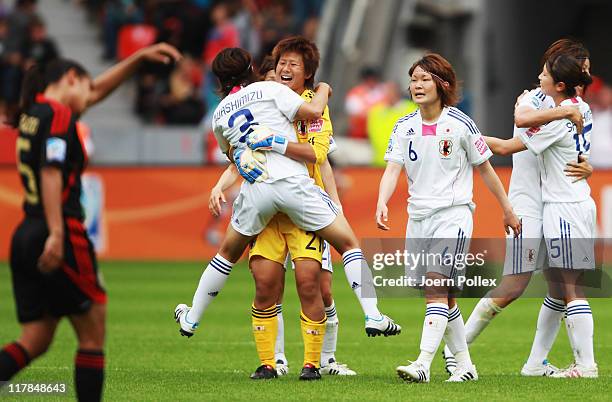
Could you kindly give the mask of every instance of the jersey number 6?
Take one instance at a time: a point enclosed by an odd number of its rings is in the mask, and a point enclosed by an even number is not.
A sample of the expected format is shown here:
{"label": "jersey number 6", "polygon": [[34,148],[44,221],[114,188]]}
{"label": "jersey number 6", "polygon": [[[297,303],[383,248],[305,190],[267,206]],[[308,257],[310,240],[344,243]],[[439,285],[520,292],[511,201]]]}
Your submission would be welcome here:
{"label": "jersey number 6", "polygon": [[417,157],[417,153],[412,149],[412,141],[410,141],[409,144],[409,151],[408,149],[409,159],[412,161],[416,161],[418,156]]}

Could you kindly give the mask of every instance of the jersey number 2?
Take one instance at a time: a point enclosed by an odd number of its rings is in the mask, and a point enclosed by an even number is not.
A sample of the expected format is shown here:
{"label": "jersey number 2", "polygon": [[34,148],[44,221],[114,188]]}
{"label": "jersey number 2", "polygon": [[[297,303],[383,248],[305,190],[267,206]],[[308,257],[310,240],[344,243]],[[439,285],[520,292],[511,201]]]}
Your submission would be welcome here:
{"label": "jersey number 2", "polygon": [[238,141],[242,143],[246,142],[246,136],[250,134],[254,130],[251,126],[259,124],[254,121],[254,117],[249,109],[241,109],[234,113],[229,119],[228,124],[230,128],[234,127],[236,119],[240,116],[244,116],[246,120],[239,128],[241,133],[243,134]]}

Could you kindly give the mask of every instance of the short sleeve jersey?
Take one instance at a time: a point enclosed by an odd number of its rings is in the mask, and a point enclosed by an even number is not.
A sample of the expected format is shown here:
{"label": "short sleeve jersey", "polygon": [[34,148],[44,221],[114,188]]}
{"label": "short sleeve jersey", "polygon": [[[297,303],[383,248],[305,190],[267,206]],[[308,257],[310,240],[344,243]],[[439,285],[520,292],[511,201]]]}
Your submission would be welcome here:
{"label": "short sleeve jersey", "polygon": [[472,119],[455,107],[445,107],[435,126],[423,124],[419,109],[398,120],[393,130],[385,156],[386,161],[405,165],[409,187],[408,212],[411,219],[424,219],[441,209],[457,205],[469,205],[473,210],[475,206],[472,200],[473,182],[473,166],[477,166],[488,160],[492,154],[478,128]]}
{"label": "short sleeve jersey", "polygon": [[590,149],[590,138],[592,130],[592,114],[589,106],[580,98],[571,98],[562,102],[560,106],[574,105],[578,106],[582,114],[584,122],[584,129],[582,133],[577,133],[575,125],[569,119],[563,119],[554,121],[535,129],[528,130],[520,135],[521,140],[531,152],[538,156],[538,161],[542,186],[542,199],[544,203],[555,203],[578,202],[586,200],[590,197],[590,188],[586,180],[580,180],[573,183],[573,178],[566,176],[564,170],[568,162],[576,162],[580,154],[588,156]]}
{"label": "short sleeve jersey", "polygon": [[[293,125],[296,113],[304,102],[302,98],[286,86],[275,82],[263,81],[251,84],[227,96],[220,102],[213,115],[212,128],[222,152],[227,153],[230,147],[237,148],[246,148],[246,137],[252,128],[258,125],[265,126],[277,135],[284,137],[290,142],[297,142],[297,137]],[[266,152],[266,166],[269,178],[265,182],[271,182],[291,176],[308,174],[305,164],[275,152]]]}
{"label": "short sleeve jersey", "polygon": [[25,191],[24,212],[29,216],[44,216],[41,192],[41,169],[50,166],[61,170],[63,180],[62,197],[62,205],[63,215],[83,219],[83,213],[80,201],[81,191],[81,175],[88,160],[76,129],[76,118],[67,106],[46,98],[42,95],[37,95],[35,103],[20,116],[19,127],[19,134],[16,145],[17,157],[17,165]]}
{"label": "short sleeve jersey", "polygon": [[[537,189],[540,184],[540,170],[537,158],[535,154],[527,150],[516,153],[512,155],[513,165],[508,196],[515,212],[519,216],[524,216],[541,219],[543,215],[543,209],[542,192]],[[535,110],[543,110],[551,108],[555,106],[552,98],[544,94],[539,87],[530,91],[521,98],[518,107],[523,106],[531,108]],[[532,132],[538,128],[519,128],[514,125],[513,137],[519,137],[524,133],[531,131]]]}

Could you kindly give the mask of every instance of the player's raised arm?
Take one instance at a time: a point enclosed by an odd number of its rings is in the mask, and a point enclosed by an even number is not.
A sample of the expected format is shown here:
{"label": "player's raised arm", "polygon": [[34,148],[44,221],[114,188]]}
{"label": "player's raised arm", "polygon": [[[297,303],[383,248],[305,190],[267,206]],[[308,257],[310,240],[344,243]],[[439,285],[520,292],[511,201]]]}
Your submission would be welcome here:
{"label": "player's raised arm", "polygon": [[321,82],[316,86],[315,95],[310,103],[306,102],[303,103],[298,110],[295,116],[295,120],[315,120],[321,118],[327,105],[328,99],[331,95],[332,91],[331,86],[325,82]]}
{"label": "player's raised arm", "polygon": [[379,190],[379,195],[377,203],[376,220],[378,228],[382,230],[388,230],[390,229],[385,222],[388,222],[388,210],[387,205],[388,201],[394,192],[397,185],[397,182],[402,169],[403,165],[390,161],[387,164],[385,171],[381,179]]}
{"label": "player's raised arm", "polygon": [[515,236],[519,235],[521,231],[521,222],[515,214],[501,182],[488,160],[475,167],[478,171],[490,192],[493,194],[502,208],[504,216],[504,227],[507,234],[510,233],[509,227],[513,231]]}
{"label": "player's raised arm", "polygon": [[115,90],[119,85],[133,74],[142,63],[146,61],[157,62],[167,64],[178,61],[182,57],[179,51],[171,45],[164,43],[159,43],[142,49],[110,68],[94,79],[92,86],[92,91],[87,103],[89,107],[102,100]]}
{"label": "player's raised arm", "polygon": [[528,106],[519,105],[515,110],[514,114],[515,126],[523,128],[534,127],[538,127],[553,121],[563,119],[568,119],[574,123],[577,127],[578,132],[582,132],[583,128],[583,118],[578,108],[574,106],[560,106],[552,108],[536,110]]}

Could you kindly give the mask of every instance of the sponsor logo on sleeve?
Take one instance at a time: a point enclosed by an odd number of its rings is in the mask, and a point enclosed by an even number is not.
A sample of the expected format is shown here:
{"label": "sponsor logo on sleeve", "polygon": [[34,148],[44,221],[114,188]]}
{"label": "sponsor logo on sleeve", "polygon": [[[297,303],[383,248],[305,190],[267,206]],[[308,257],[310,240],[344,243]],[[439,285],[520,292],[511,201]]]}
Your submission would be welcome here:
{"label": "sponsor logo on sleeve", "polygon": [[531,127],[526,131],[526,135],[530,138],[538,132],[540,131],[540,128],[538,127]]}
{"label": "sponsor logo on sleeve", "polygon": [[489,149],[487,145],[482,136],[480,136],[474,143],[475,146],[480,155],[484,155],[488,150]]}
{"label": "sponsor logo on sleeve", "polygon": [[65,140],[57,137],[47,139],[46,145],[46,157],[49,162],[64,162],[66,157],[67,144]]}

